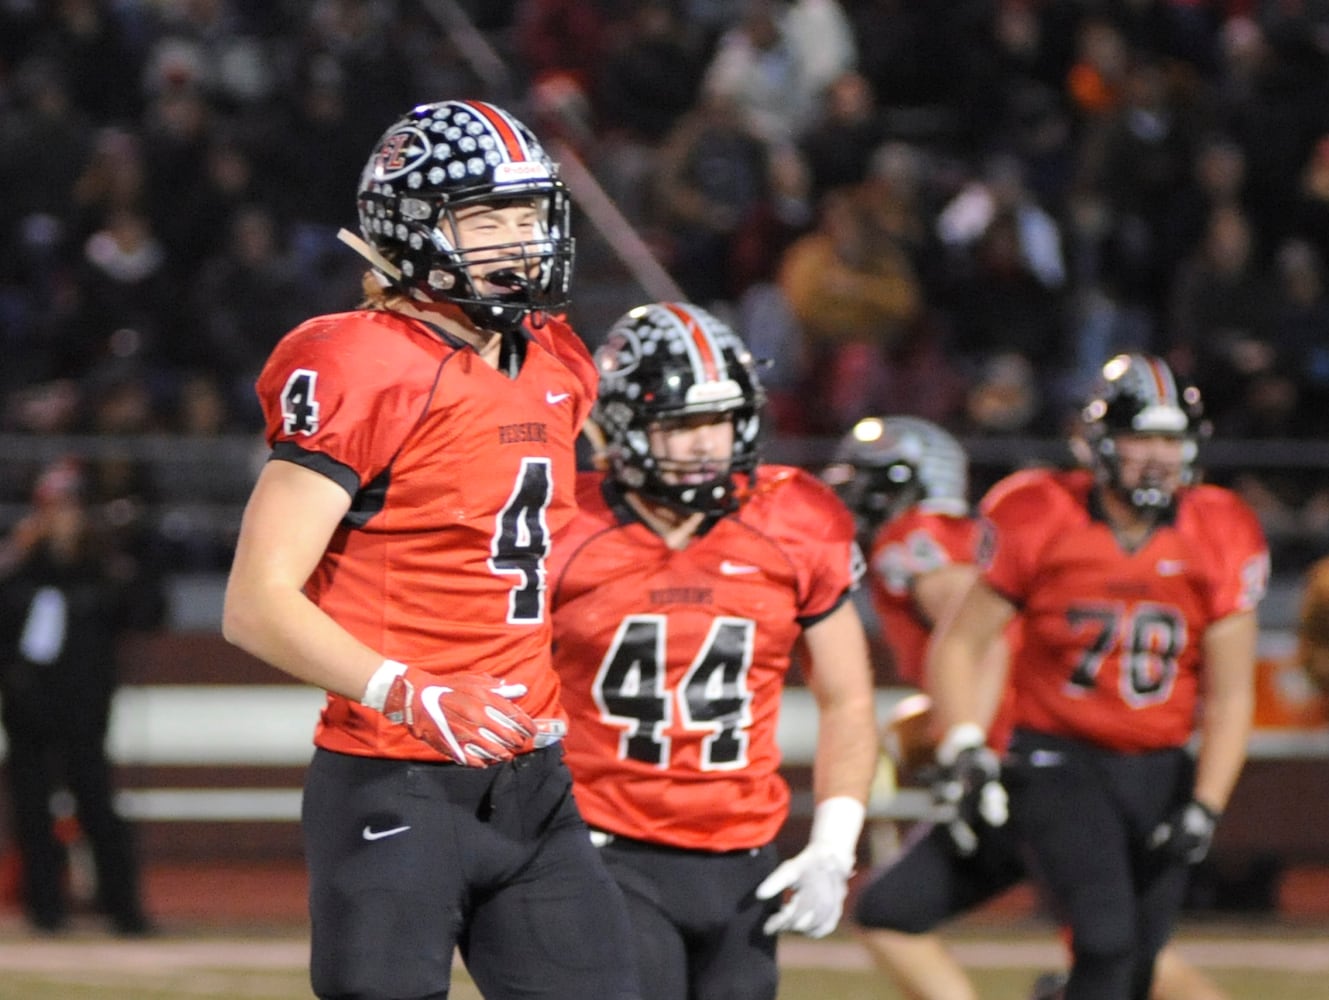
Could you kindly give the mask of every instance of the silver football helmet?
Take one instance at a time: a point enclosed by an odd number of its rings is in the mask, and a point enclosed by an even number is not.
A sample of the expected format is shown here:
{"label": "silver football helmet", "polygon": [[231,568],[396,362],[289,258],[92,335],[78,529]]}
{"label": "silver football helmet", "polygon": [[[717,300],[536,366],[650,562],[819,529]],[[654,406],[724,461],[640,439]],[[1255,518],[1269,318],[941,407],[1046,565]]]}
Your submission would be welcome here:
{"label": "silver football helmet", "polygon": [[822,479],[834,487],[859,520],[864,533],[869,533],[915,504],[936,512],[961,516],[968,512],[968,458],[962,446],[949,432],[929,421],[912,415],[862,418],[840,441],[832,463],[823,471]]}

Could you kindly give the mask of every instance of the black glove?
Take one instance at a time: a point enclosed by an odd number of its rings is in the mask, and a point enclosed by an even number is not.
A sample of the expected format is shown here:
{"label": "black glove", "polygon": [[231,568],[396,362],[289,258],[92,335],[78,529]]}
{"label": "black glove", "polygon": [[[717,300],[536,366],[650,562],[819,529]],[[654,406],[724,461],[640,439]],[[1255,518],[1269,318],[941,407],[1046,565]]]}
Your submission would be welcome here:
{"label": "black glove", "polygon": [[980,820],[994,827],[1004,825],[1008,815],[1007,793],[1000,783],[1000,764],[996,755],[986,744],[982,730],[975,725],[960,724],[949,730],[936,752],[937,766],[932,783],[932,794],[935,803],[954,815],[944,822],[958,852],[963,855],[972,855],[977,848],[978,842],[974,827]]}
{"label": "black glove", "polygon": [[1150,845],[1153,849],[1166,851],[1171,857],[1192,865],[1200,863],[1209,852],[1221,814],[1198,801],[1192,800],[1174,811],[1170,816],[1156,827],[1150,839]]}

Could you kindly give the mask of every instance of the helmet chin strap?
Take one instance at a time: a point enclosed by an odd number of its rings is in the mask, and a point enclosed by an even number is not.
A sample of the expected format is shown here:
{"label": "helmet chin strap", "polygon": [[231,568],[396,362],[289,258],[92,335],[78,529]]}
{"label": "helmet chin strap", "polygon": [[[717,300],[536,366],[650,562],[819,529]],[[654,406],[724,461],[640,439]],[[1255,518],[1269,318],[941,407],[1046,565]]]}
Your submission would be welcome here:
{"label": "helmet chin strap", "polygon": [[737,487],[732,469],[699,483],[678,484],[665,482],[657,466],[653,464],[649,472],[621,464],[616,473],[616,478],[626,488],[638,494],[647,501],[664,506],[681,515],[699,513],[719,515],[730,512],[737,507],[736,495]]}
{"label": "helmet chin strap", "polygon": [[696,514],[717,515],[728,513],[736,508],[735,487],[731,474],[726,473],[724,477],[717,477],[701,483],[678,486],[657,481],[636,490],[644,497],[654,503],[661,504],[682,515]]}
{"label": "helmet chin strap", "polygon": [[1154,485],[1142,484],[1129,491],[1124,491],[1130,504],[1138,510],[1151,511],[1163,511],[1172,505],[1172,494]]}
{"label": "helmet chin strap", "polygon": [[391,282],[400,284],[403,279],[402,271],[394,264],[388,260],[360,236],[342,227],[337,234],[337,238],[366,260],[376,271]]}
{"label": "helmet chin strap", "polygon": [[506,334],[514,333],[519,329],[530,310],[525,304],[505,304],[501,298],[483,302],[459,302],[454,304],[480,329]]}
{"label": "helmet chin strap", "polygon": [[1134,487],[1126,487],[1120,480],[1120,473],[1114,461],[1106,466],[1106,486],[1135,511],[1144,514],[1162,514],[1170,509],[1174,501],[1174,492],[1167,490],[1152,477],[1145,477]]}

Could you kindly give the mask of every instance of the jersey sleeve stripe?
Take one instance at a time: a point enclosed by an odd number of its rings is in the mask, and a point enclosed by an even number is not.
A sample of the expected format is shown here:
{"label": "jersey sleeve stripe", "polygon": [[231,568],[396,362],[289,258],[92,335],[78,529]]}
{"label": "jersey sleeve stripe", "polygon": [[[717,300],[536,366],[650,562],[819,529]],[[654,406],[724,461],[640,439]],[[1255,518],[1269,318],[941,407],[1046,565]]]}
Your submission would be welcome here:
{"label": "jersey sleeve stripe", "polygon": [[318,473],[332,480],[354,498],[360,490],[361,485],[358,474],[349,466],[332,458],[324,453],[305,449],[291,441],[283,440],[274,444],[268,461],[277,460],[287,461]]}
{"label": "jersey sleeve stripe", "polygon": [[800,628],[804,630],[827,618],[841,607],[849,597],[849,590],[844,590],[831,606],[817,614],[797,617],[796,621]]}

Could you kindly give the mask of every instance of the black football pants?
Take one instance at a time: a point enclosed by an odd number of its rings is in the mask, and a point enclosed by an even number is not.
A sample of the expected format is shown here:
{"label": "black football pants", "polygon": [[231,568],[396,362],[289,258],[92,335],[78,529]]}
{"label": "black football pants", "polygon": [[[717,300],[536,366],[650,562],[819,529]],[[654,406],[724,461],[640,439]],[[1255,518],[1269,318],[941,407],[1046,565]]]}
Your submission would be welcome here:
{"label": "black football pants", "polygon": [[1194,762],[1184,748],[1130,754],[1026,730],[1015,731],[1002,777],[1011,797],[1011,819],[1029,848],[1031,871],[1042,882],[1059,918],[1070,928],[1073,964],[1065,1000],[1148,1000],[1155,957],[1169,937],[1184,901],[1190,868],[1147,846],[1153,829],[1192,794]]}
{"label": "black football pants", "polygon": [[486,768],[357,757],[318,750],[306,778],[302,820],[309,872],[312,931],[311,978],[315,994],[328,1000],[442,1000],[448,996],[455,946],[486,1000],[568,1000],[572,998],[635,1000],[639,997],[626,915],[620,892],[604,868],[573,801],[570,776],[557,746]]}
{"label": "black football pants", "polygon": [[761,930],[766,919],[778,909],[779,901],[756,900],[755,890],[778,862],[774,847],[718,853],[681,849],[615,837],[601,848],[602,857],[626,897],[634,934],[644,1000],[775,1000],[778,984],[775,938]]}
{"label": "black football pants", "polygon": [[915,824],[900,855],[875,874],[859,896],[855,910],[855,921],[868,929],[885,929],[910,934],[929,933],[945,922],[986,902],[1025,879],[1026,869],[1015,835],[1009,826],[995,829],[982,824],[977,825],[978,847],[971,856],[960,856],[944,824]]}

